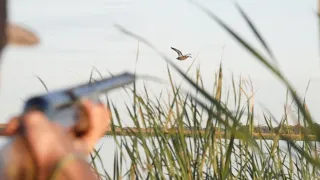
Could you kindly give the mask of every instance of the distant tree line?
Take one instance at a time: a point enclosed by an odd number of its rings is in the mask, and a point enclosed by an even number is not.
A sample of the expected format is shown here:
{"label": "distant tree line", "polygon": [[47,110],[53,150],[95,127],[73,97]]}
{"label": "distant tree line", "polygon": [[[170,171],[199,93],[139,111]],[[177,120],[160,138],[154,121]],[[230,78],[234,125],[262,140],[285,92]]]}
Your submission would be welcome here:
{"label": "distant tree line", "polygon": [[[254,126],[253,128],[253,132],[256,133],[276,133],[280,131],[280,133],[285,134],[302,134],[306,133],[311,134],[311,128],[302,126],[300,124],[292,125],[287,125],[283,124],[276,127],[270,127],[265,125],[263,126]],[[240,125],[238,129],[239,131],[244,132],[250,132],[250,126],[248,125]],[[320,131],[320,124],[315,123],[315,128],[318,128]]]}
{"label": "distant tree line", "polygon": [[[291,134],[307,134],[312,135],[311,127],[306,127],[302,126],[299,124],[293,125],[289,125],[284,124],[274,127],[270,127],[265,125],[253,126],[253,133],[272,133]],[[237,129],[238,131],[245,132],[245,133],[250,132],[250,126],[248,125],[244,125],[240,124]],[[202,131],[206,129],[205,127],[190,127],[184,126],[183,129],[188,131]],[[154,131],[154,127],[149,127],[145,128],[137,128],[141,129],[146,132],[150,132]],[[122,127],[114,126],[115,128],[119,128],[123,130],[137,129],[136,127]],[[224,128],[219,128],[215,127],[216,131],[224,132]],[[320,124],[315,123],[314,129],[315,128],[320,130]],[[166,130],[178,130],[178,127],[173,127],[168,129]]]}

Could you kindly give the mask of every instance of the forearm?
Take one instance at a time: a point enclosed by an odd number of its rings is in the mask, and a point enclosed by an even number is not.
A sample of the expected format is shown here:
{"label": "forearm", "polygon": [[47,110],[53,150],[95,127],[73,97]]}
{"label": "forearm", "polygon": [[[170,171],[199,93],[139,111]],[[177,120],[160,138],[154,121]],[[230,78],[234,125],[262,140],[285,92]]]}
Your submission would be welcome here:
{"label": "forearm", "polygon": [[35,173],[35,167],[29,152],[26,146],[21,137],[15,137],[14,140],[5,145],[0,151],[0,175],[1,179],[31,179],[34,177]]}
{"label": "forearm", "polygon": [[77,159],[70,162],[63,167],[52,174],[52,176],[55,176],[55,179],[66,179],[89,180],[93,180],[98,179],[98,175],[95,173],[88,163],[83,160],[79,159]]}
{"label": "forearm", "polygon": [[[24,142],[21,137],[15,137],[15,139],[3,147],[0,151],[0,175],[1,179],[33,179],[36,175],[36,169],[34,163],[30,154]],[[65,164],[65,166],[55,171],[55,169],[47,169],[49,176],[55,175],[57,179],[75,179],[80,180],[82,179],[87,180],[98,179],[98,175],[94,172],[89,163],[81,159],[75,159]],[[59,163],[57,160],[56,165]]]}

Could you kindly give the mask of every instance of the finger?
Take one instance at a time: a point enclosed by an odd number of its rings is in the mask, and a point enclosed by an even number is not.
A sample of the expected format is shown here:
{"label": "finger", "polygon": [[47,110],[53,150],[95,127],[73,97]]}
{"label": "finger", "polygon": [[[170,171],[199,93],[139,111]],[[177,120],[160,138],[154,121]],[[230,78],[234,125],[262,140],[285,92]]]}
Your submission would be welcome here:
{"label": "finger", "polygon": [[22,136],[26,141],[29,148],[38,167],[41,174],[47,174],[49,169],[53,167],[57,160],[69,153],[74,151],[72,140],[65,132],[65,129],[61,125],[49,121],[44,114],[38,111],[33,111],[24,115],[21,119],[21,130]]}
{"label": "finger", "polygon": [[17,133],[19,126],[19,117],[17,116],[18,117],[14,117],[1,129],[0,134],[2,136],[11,136]]}
{"label": "finger", "polygon": [[47,119],[47,118],[42,112],[36,111],[32,111],[20,118],[20,126],[23,132],[22,133],[27,137],[34,139],[41,138],[41,140],[43,136],[48,136],[45,138],[53,138],[55,139],[57,134],[61,135],[59,136],[64,136],[64,135],[67,131],[67,129],[64,129],[63,126],[57,123],[54,123]]}
{"label": "finger", "polygon": [[63,130],[63,126],[57,123],[54,123],[49,120],[42,112],[36,111],[32,111],[17,119],[20,120],[20,126],[29,131],[36,132],[34,129],[36,129],[40,130],[39,128],[41,127],[45,129],[46,132],[47,130],[47,128],[56,130],[59,129],[59,131]]}
{"label": "finger", "polygon": [[24,115],[21,119],[21,132],[24,137],[29,143],[31,147],[30,147],[34,152],[35,150],[35,154],[39,154],[41,157],[41,154],[46,152],[47,149],[53,146],[55,146],[54,150],[55,149],[64,149],[61,145],[66,143],[64,142],[70,140],[70,136],[66,136],[66,134],[63,128],[58,124],[49,121],[46,116],[42,113],[38,111],[33,111]]}
{"label": "finger", "polygon": [[35,153],[41,153],[46,151],[42,151],[53,145],[57,147],[61,145],[63,143],[58,141],[67,139],[69,137],[65,137],[61,139],[58,138],[57,135],[63,136],[63,129],[57,124],[50,122],[44,114],[38,111],[33,111],[24,115],[21,119],[21,132],[22,134],[29,143],[31,146],[32,150],[38,151]]}
{"label": "finger", "polygon": [[82,134],[81,139],[86,145],[90,152],[91,151],[98,140],[104,135],[105,131],[109,128],[110,124],[111,114],[108,108],[107,108],[102,104],[101,103],[97,104],[93,104],[92,102],[88,101],[84,101],[82,102],[83,106],[83,109],[86,113],[88,118],[89,124],[89,128],[87,132],[83,135]]}
{"label": "finger", "polygon": [[40,112],[36,111],[32,111],[25,114],[23,115],[20,120],[21,120],[21,133],[27,137],[30,137],[27,139],[37,139],[36,137],[47,133],[44,132],[48,131],[49,128],[50,130],[50,123],[45,116]]}

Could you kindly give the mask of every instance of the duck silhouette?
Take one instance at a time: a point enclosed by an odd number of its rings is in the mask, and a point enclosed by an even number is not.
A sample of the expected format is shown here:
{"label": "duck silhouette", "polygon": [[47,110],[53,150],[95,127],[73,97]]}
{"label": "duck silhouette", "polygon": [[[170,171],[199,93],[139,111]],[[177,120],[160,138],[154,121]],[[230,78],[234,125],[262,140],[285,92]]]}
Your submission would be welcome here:
{"label": "duck silhouette", "polygon": [[185,60],[190,57],[191,59],[191,54],[187,54],[183,55],[181,51],[173,47],[170,48],[173,49],[176,53],[177,51],[178,57],[175,59],[181,60],[179,61]]}

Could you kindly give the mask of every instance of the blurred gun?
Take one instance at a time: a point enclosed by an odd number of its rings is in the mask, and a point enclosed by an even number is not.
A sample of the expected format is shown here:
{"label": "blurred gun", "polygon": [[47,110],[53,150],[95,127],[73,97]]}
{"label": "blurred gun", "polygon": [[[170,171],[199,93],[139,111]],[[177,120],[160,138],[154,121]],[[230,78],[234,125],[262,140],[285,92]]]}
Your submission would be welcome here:
{"label": "blurred gun", "polygon": [[[136,79],[136,75],[128,73],[124,73],[112,77],[91,83],[82,84],[78,86],[51,92],[41,95],[32,97],[26,101],[24,108],[22,113],[26,113],[31,110],[37,110],[43,112],[49,120],[57,123],[65,127],[70,128],[74,131],[76,136],[78,136],[87,131],[89,127],[88,119],[85,112],[81,107],[80,100],[84,98],[87,98],[94,101],[98,100],[99,96],[102,93],[133,83]],[[20,175],[30,174],[30,172],[36,172],[37,168],[31,155],[31,150],[26,143],[23,137],[18,134],[12,134],[10,135],[5,133],[7,127],[5,127],[0,130],[0,134],[13,137],[3,146],[1,156],[4,163],[10,164],[10,166],[4,166],[4,164],[0,164],[0,177],[2,177],[6,174],[11,174],[12,179],[21,179]],[[35,174],[31,173],[31,179],[35,179]],[[23,130],[20,124],[18,124],[19,130]]]}
{"label": "blurred gun", "polygon": [[112,77],[91,83],[82,84],[75,87],[68,88],[47,93],[39,96],[35,96],[28,99],[25,104],[23,111],[25,113],[31,110],[37,110],[42,112],[46,115],[49,120],[57,123],[63,126],[63,127],[74,128],[76,134],[80,134],[86,131],[88,127],[88,122],[84,114],[79,106],[79,101],[84,98],[87,98],[94,101],[98,100],[100,94],[132,83],[136,80],[136,75],[127,72]]}

